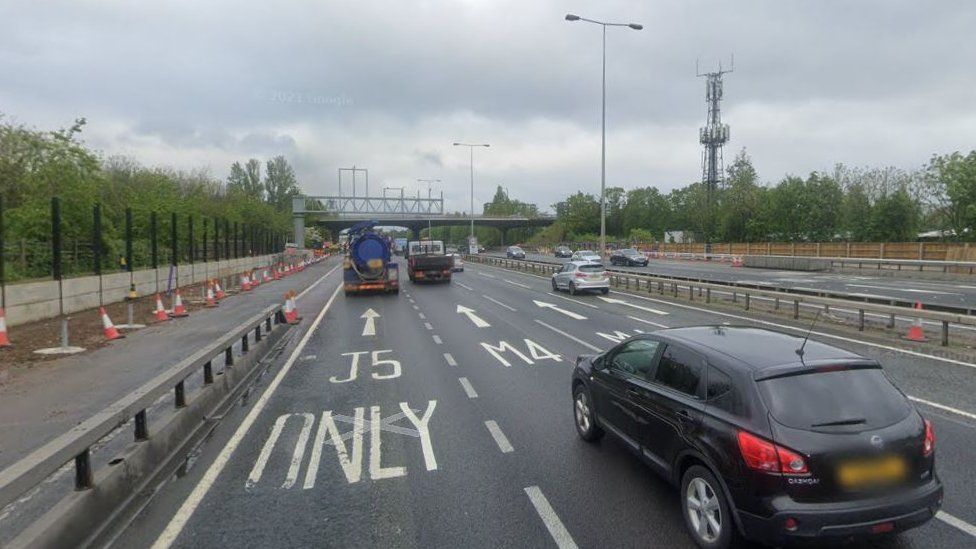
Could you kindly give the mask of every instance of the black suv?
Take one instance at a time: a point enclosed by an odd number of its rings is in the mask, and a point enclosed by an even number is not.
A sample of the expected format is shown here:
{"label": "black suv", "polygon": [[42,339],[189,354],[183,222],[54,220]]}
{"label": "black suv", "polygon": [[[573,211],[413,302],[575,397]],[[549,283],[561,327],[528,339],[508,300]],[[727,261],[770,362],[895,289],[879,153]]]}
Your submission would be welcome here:
{"label": "black suv", "polygon": [[682,512],[692,537],[703,548],[726,548],[739,536],[776,546],[789,541],[870,537],[903,531],[929,521],[942,505],[943,487],[934,470],[935,437],[931,425],[890,381],[878,362],[829,345],[783,333],[750,327],[701,326],[662,330],[633,337],[598,355],[578,357],[571,385],[577,431],[585,441],[596,441],[606,432],[612,433],[651,467],[681,489]]}
{"label": "black suv", "polygon": [[610,257],[610,261],[612,265],[637,266],[648,266],[648,259],[636,249],[621,249],[613,252]]}
{"label": "black suv", "polygon": [[554,254],[556,258],[571,258],[573,254],[572,250],[566,246],[559,246],[555,249]]}
{"label": "black suv", "polygon": [[519,247],[517,246],[511,246],[507,248],[506,257],[512,259],[525,259],[526,255],[524,251]]}

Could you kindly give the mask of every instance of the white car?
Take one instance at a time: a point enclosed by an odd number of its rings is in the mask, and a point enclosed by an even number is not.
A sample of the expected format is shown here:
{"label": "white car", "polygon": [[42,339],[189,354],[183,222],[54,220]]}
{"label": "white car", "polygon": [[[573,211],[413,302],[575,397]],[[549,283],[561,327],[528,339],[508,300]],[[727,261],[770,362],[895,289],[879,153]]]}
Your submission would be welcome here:
{"label": "white car", "polygon": [[463,262],[460,254],[453,254],[453,261],[452,272],[464,272],[464,267]]}
{"label": "white car", "polygon": [[609,279],[603,263],[587,261],[571,261],[564,264],[561,270],[553,274],[551,279],[552,289],[556,291],[563,289],[567,290],[571,295],[575,295],[579,292],[585,290],[596,290],[604,294],[609,294]]}
{"label": "white car", "polygon": [[571,261],[579,261],[602,262],[602,258],[594,251],[588,250],[581,250],[574,253],[571,258]]}

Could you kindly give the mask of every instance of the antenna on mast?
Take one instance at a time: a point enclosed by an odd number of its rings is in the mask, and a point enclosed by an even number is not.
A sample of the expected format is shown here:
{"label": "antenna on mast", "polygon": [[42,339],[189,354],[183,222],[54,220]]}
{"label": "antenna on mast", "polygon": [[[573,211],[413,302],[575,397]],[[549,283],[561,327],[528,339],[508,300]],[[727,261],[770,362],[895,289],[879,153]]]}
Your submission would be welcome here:
{"label": "antenna on mast", "polygon": [[804,353],[804,349],[805,345],[808,340],[810,334],[817,323],[823,310],[821,309],[817,311],[817,315],[814,320],[805,336],[801,345],[795,352],[800,358],[802,363]]}

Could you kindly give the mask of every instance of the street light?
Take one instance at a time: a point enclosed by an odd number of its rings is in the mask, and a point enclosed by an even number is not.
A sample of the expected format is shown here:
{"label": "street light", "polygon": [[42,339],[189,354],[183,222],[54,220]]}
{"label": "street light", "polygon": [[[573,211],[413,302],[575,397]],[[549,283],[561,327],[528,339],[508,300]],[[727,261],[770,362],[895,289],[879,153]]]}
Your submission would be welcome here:
{"label": "street light", "polygon": [[601,182],[600,205],[601,216],[600,243],[600,256],[604,256],[606,248],[606,215],[605,182],[606,145],[605,132],[606,110],[606,30],[607,26],[620,27],[627,27],[634,30],[642,30],[644,26],[634,23],[608,23],[585,18],[572,14],[567,14],[564,19],[571,22],[580,21],[601,25],[603,32],[602,90],[601,142]]}
{"label": "street light", "polygon": [[475,147],[490,147],[490,144],[471,144],[454,142],[453,146],[464,146],[469,148],[470,154],[470,181],[471,187],[470,208],[471,222],[470,226],[469,245],[474,240],[474,221],[473,214],[474,216],[473,205],[474,182],[473,169],[473,151]]}
{"label": "street light", "polygon": [[[431,231],[432,233],[431,220],[431,183],[439,183],[442,181],[439,179],[421,179],[419,178],[415,180],[419,183],[427,183],[428,197],[427,207],[428,223],[428,239],[432,238]],[[419,186],[418,188],[418,199],[419,197]]]}

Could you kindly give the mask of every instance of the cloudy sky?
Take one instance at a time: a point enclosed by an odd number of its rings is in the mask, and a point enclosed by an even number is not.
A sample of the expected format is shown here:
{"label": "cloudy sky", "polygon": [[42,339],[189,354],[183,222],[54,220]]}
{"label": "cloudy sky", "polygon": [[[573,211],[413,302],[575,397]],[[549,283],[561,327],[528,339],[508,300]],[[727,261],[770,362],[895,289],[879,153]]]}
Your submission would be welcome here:
{"label": "cloudy sky", "polygon": [[296,166],[303,187],[311,194],[335,194],[337,167],[368,167],[372,192],[384,186],[404,186],[415,194],[418,178],[440,178],[449,211],[468,209],[468,152],[452,146],[453,141],[488,142],[492,147],[475,153],[476,203],[489,199],[496,185],[506,186],[513,197],[547,206],[573,191],[599,192],[600,128],[600,27],[562,19],[568,11],[600,20],[643,23],[644,31],[616,28],[608,32],[608,184],[628,188],[653,184],[664,191],[700,179],[701,153],[696,131],[705,119],[704,84],[695,75],[696,58],[708,69],[735,53],[735,72],[726,77],[723,118],[732,128],[726,159],[745,146],[764,181],[774,182],[785,174],[830,169],[833,164],[919,166],[933,154],[976,147],[976,40],[976,2],[897,0],[712,0],[606,1],[502,0],[380,1],[368,0],[96,1],[0,0],[0,111],[7,119],[45,130],[69,125],[75,117],[88,117],[84,139],[106,155],[124,154],[150,166],[205,167],[222,179],[234,160],[283,154]]}

